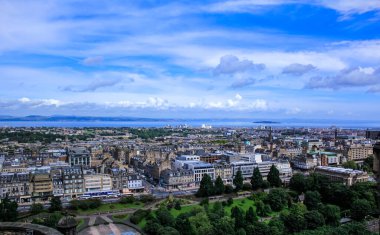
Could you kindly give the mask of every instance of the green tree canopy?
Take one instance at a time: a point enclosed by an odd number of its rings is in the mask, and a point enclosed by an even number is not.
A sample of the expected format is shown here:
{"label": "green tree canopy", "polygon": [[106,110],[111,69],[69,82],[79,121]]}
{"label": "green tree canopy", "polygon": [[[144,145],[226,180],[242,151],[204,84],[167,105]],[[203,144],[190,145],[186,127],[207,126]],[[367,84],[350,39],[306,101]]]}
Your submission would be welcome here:
{"label": "green tree canopy", "polygon": [[299,203],[297,204],[293,204],[288,213],[284,213],[280,216],[283,221],[285,226],[290,233],[299,232],[307,228],[307,224],[304,215],[306,211],[306,209],[304,205]]}
{"label": "green tree canopy", "polygon": [[245,218],[247,224],[251,224],[256,221],[258,220],[256,212],[253,207],[249,207],[249,208],[246,213]]}
{"label": "green tree canopy", "polygon": [[218,176],[215,182],[214,192],[216,195],[220,195],[224,193],[225,187],[223,181],[220,176]]}
{"label": "green tree canopy", "polygon": [[57,211],[61,211],[62,209],[62,203],[60,199],[61,198],[54,196],[56,197],[54,197],[51,199],[49,211],[52,212]]}
{"label": "green tree canopy", "polygon": [[174,217],[171,214],[165,206],[161,206],[156,212],[156,216],[158,220],[162,226],[173,226],[175,221]]}
{"label": "green tree canopy", "polygon": [[289,188],[301,194],[301,193],[306,191],[306,188],[307,184],[306,179],[304,175],[300,173],[295,173],[290,180],[289,184]]}
{"label": "green tree canopy", "polygon": [[308,209],[309,210],[317,210],[321,203],[321,197],[318,191],[307,191],[305,194],[305,198],[304,203]]}
{"label": "green tree canopy", "polygon": [[315,229],[319,227],[324,225],[325,221],[323,215],[317,211],[315,210],[311,210],[313,211],[307,211],[304,215],[306,222],[308,230],[309,229]]}
{"label": "green tree canopy", "polygon": [[240,191],[243,187],[243,178],[242,173],[239,169],[236,174],[236,175],[233,180],[233,184],[235,185],[235,189],[236,191]]}
{"label": "green tree canopy", "polygon": [[354,170],[358,169],[358,164],[357,166],[356,162],[351,160],[352,161],[348,161],[342,164],[343,167],[345,168],[354,169]]}
{"label": "green tree canopy", "polygon": [[11,201],[8,196],[7,194],[6,197],[1,201],[0,206],[0,222],[11,222],[16,221],[18,216],[18,212],[17,210],[18,206],[17,202]]}
{"label": "green tree canopy", "polygon": [[366,215],[370,214],[372,210],[371,205],[367,200],[363,199],[357,199],[352,203],[351,210],[351,217],[355,220],[359,221],[363,220],[366,216]]}
{"label": "green tree canopy", "polygon": [[277,211],[279,211],[286,207],[288,202],[288,194],[285,190],[281,188],[276,188],[278,189],[272,189],[267,196],[265,200],[270,206],[272,210]]}
{"label": "green tree canopy", "polygon": [[263,179],[258,167],[255,167],[253,173],[251,180],[252,189],[255,190],[256,190],[262,187],[263,183]]}
{"label": "green tree canopy", "polygon": [[322,213],[325,219],[326,224],[328,225],[335,226],[339,225],[340,217],[341,219],[340,213],[340,209],[338,206],[327,204],[329,205],[325,205],[321,210]]}
{"label": "green tree canopy", "polygon": [[279,172],[275,165],[273,164],[271,167],[267,177],[268,182],[269,182],[272,187],[280,187],[282,184],[282,182],[279,176]]}
{"label": "green tree canopy", "polygon": [[205,197],[212,196],[214,193],[214,185],[211,178],[208,174],[204,174],[200,183],[200,186],[198,190],[196,195],[199,197]]}

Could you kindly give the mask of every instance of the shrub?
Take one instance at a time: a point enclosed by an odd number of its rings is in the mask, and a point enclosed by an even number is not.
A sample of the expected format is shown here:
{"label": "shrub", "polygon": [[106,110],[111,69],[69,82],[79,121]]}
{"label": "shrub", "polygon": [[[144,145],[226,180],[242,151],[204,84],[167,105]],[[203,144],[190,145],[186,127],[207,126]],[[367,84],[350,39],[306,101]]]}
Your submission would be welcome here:
{"label": "shrub", "polygon": [[154,199],[153,195],[141,195],[139,200],[144,203],[151,202],[153,202],[155,198]]}
{"label": "shrub", "polygon": [[225,193],[228,194],[232,193],[234,190],[232,186],[230,185],[225,185]]}
{"label": "shrub", "polygon": [[176,201],[174,208],[177,210],[181,210],[181,205],[180,201]]}
{"label": "shrub", "polygon": [[33,203],[30,208],[30,211],[33,215],[41,213],[44,209],[43,205],[40,203]]}
{"label": "shrub", "polygon": [[252,189],[252,185],[249,183],[244,183],[242,189],[246,191],[250,191]]}
{"label": "shrub", "polygon": [[200,205],[208,205],[209,203],[209,198],[204,198],[200,203]]}
{"label": "shrub", "polygon": [[151,213],[151,211],[149,210],[144,210],[140,209],[136,211],[132,214],[132,215],[130,219],[130,221],[135,224],[136,224],[140,223],[143,219]]}
{"label": "shrub", "polygon": [[126,196],[128,197],[124,197],[119,200],[119,203],[124,204],[131,204],[135,202],[135,200],[134,196]]}
{"label": "shrub", "polygon": [[230,198],[228,198],[227,203],[228,206],[231,206],[233,204],[233,200],[230,196]]}

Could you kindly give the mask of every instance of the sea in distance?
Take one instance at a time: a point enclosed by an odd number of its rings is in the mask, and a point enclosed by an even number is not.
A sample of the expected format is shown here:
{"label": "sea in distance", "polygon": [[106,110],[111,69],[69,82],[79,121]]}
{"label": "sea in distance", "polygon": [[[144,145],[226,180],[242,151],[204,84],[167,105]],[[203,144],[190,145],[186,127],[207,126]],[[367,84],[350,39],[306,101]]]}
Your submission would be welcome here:
{"label": "sea in distance", "polygon": [[62,120],[54,121],[40,120],[26,121],[20,120],[14,121],[10,120],[8,121],[0,120],[0,127],[58,127],[67,128],[102,127],[108,127],[112,128],[125,127],[136,127],[134,128],[143,127],[147,128],[158,127],[175,127],[187,125],[188,127],[199,128],[203,125],[215,127],[245,128],[253,128],[261,126],[270,126],[274,128],[296,128],[300,127],[311,128],[325,128],[334,127],[346,129],[380,129],[380,121],[366,121],[344,120],[298,120],[298,119],[262,121],[258,120],[240,119],[173,119],[151,120],[148,119],[144,120],[128,120],[118,121],[96,120]]}

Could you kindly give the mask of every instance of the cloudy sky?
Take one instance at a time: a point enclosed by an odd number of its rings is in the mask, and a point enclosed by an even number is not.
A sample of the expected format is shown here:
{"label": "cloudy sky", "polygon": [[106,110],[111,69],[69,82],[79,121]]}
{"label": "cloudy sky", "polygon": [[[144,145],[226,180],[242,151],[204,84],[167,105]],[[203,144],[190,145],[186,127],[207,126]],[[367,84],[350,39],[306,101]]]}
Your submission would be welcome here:
{"label": "cloudy sky", "polygon": [[38,0],[34,1],[0,0],[0,115],[74,115],[203,118],[320,118],[378,120],[380,113],[380,0],[263,0],[187,1],[127,1],[117,0],[77,1],[72,0],[60,1]]}

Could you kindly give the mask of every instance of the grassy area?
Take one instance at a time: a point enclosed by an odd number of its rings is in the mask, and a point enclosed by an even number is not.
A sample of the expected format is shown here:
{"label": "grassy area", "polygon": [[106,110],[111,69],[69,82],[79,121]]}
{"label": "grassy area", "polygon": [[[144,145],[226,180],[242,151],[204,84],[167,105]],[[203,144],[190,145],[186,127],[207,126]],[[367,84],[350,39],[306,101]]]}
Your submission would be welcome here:
{"label": "grassy area", "polygon": [[[231,209],[236,206],[237,206],[246,211],[250,208],[248,207],[253,207],[255,210],[254,201],[247,198],[242,198],[240,199],[235,199],[233,200],[233,204],[229,206],[225,206],[224,208],[226,215],[230,216],[231,214]],[[213,203],[210,203],[211,206],[213,206]]]}
{"label": "grassy area", "polygon": [[173,208],[170,211],[171,214],[175,217],[176,217],[183,213],[190,212],[191,210],[195,205],[184,205],[186,206],[182,206],[181,209],[182,210],[177,210]]}
{"label": "grassy area", "polygon": [[125,204],[117,203],[114,203],[110,204],[102,204],[99,208],[93,209],[83,210],[79,209],[77,212],[77,213],[82,214],[89,214],[99,212],[99,213],[106,212],[110,212],[125,209],[129,209],[127,208],[133,209],[137,209],[142,208],[144,204],[142,203]]}

